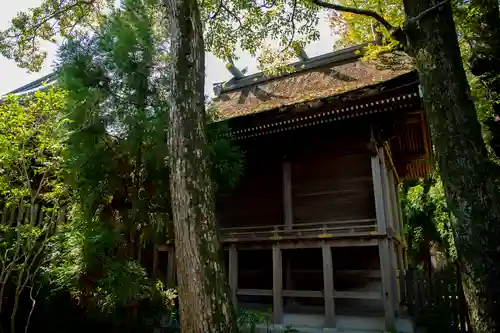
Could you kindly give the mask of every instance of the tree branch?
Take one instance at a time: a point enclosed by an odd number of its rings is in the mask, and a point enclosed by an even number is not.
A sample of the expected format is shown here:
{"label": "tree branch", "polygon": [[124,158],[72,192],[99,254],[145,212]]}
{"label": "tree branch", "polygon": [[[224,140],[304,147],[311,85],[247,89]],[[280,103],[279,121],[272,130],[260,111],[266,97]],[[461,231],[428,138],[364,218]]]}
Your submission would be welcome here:
{"label": "tree branch", "polygon": [[345,12],[362,15],[370,17],[376,20],[382,24],[389,32],[397,31],[399,28],[392,25],[378,13],[370,10],[366,10],[357,8],[348,7],[336,4],[325,2],[321,0],[312,0],[312,4],[313,3],[321,7],[335,10]]}
{"label": "tree branch", "polygon": [[295,35],[296,28],[295,23],[295,19],[297,3],[297,0],[293,0],[293,6],[289,21],[291,25],[292,29],[291,36],[287,44],[283,49],[281,52],[283,52],[289,48],[292,45]]}
{"label": "tree branch", "polygon": [[[80,7],[80,9],[82,5],[85,5],[91,7],[97,1],[93,0],[90,0],[86,1],[80,1],[82,2],[77,1],[73,4],[60,8],[53,13],[45,17],[41,20],[39,22],[35,22],[30,28],[34,31],[38,30],[43,25],[53,19],[58,19],[60,15],[64,14],[76,7]],[[23,37],[23,34],[17,34],[11,37],[18,38],[19,38]],[[32,39],[34,40],[36,36],[35,35],[28,37],[27,41],[31,41]]]}
{"label": "tree branch", "polygon": [[415,17],[410,19],[412,21],[416,22],[420,20],[425,16],[431,12],[437,9],[446,3],[449,0],[444,0],[439,3],[423,11]]}
{"label": "tree branch", "polygon": [[243,25],[242,21],[241,20],[238,16],[237,14],[236,14],[232,11],[225,5],[224,5],[221,0],[221,7],[231,16],[237,21],[239,25],[238,29],[240,29]]}
{"label": "tree branch", "polygon": [[31,320],[32,315],[36,304],[36,295],[37,297],[40,291],[41,287],[42,286],[39,286],[37,291],[35,297],[33,297],[33,288],[35,287],[30,287],[30,295],[29,295],[32,302],[32,306],[27,319],[26,321],[25,330],[24,332],[27,333],[28,331],[29,324]]}

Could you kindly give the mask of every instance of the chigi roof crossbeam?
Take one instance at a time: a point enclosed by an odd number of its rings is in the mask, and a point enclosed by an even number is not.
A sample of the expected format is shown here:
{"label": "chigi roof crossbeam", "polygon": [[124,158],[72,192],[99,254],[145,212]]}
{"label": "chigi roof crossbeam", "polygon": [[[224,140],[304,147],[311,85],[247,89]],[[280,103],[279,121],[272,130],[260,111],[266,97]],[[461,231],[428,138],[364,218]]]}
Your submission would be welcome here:
{"label": "chigi roof crossbeam", "polygon": [[324,66],[328,64],[341,64],[355,61],[362,56],[363,47],[367,45],[367,43],[333,52],[310,58],[308,56],[304,50],[299,50],[298,57],[300,61],[290,64],[294,70],[294,72],[273,76],[268,76],[261,72],[246,76],[242,76],[243,73],[236,68],[232,62],[229,62],[226,66],[233,76],[233,78],[226,82],[222,83],[216,83],[213,88],[214,92],[217,97],[222,94],[262,84],[271,81],[281,79],[286,76],[295,74],[299,72],[305,71]]}

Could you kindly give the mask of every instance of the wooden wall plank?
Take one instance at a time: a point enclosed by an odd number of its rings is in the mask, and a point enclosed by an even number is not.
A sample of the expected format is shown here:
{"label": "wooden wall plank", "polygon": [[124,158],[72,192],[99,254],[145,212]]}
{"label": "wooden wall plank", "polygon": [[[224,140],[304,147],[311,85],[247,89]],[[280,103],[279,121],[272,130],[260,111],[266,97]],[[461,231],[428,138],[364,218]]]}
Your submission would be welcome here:
{"label": "wooden wall plank", "polygon": [[263,155],[263,159],[259,165],[246,165],[244,174],[234,189],[229,193],[219,195],[216,200],[217,212],[217,219],[218,227],[222,228],[252,226],[259,226],[283,224],[284,220],[283,211],[283,177],[282,162],[276,163],[272,161],[266,161]]}
{"label": "wooden wall plank", "polygon": [[290,161],[284,161],[283,166],[283,201],[284,219],[284,223],[286,227],[285,230],[290,230],[293,223],[293,218],[292,195],[292,179],[291,166]]}
{"label": "wooden wall plank", "polygon": [[324,291],[325,313],[325,327],[330,328],[335,327],[335,312],[334,297],[333,264],[331,247],[325,244],[322,246],[323,268]]}
{"label": "wooden wall plank", "polygon": [[[370,247],[378,245],[378,239],[368,239],[368,235],[363,235],[367,238],[357,239],[338,239],[333,238],[328,240],[320,239],[303,239],[297,242],[283,243],[276,244],[275,246],[281,249],[295,249],[318,248],[322,248],[322,242],[325,241],[329,246],[334,247]],[[244,250],[255,250],[270,249],[273,247],[267,242],[242,242],[238,244],[238,248]]]}
{"label": "wooden wall plank", "polygon": [[273,245],[272,249],[273,267],[273,324],[282,324],[283,318],[283,301],[282,290],[283,292],[282,283],[283,280],[282,275],[282,252],[280,248],[274,245]]}
{"label": "wooden wall plank", "polygon": [[367,152],[343,155],[331,155],[329,150],[317,151],[315,155],[305,152],[295,157],[292,166],[293,201],[294,223],[306,223],[319,220],[351,219],[374,218],[375,214],[373,204],[373,194],[371,190],[371,183],[370,158]]}

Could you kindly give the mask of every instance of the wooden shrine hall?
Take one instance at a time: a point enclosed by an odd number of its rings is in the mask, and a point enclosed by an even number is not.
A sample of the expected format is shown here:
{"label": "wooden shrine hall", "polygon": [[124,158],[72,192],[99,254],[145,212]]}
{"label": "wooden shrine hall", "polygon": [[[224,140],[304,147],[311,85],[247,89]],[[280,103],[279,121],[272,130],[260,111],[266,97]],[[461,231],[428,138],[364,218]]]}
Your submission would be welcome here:
{"label": "wooden shrine hall", "polygon": [[226,260],[233,299],[239,306],[266,312],[271,308],[273,324],[287,324],[287,314],[306,314],[320,318],[319,327],[336,328],[338,316],[369,316],[382,318],[386,329],[394,329],[396,319],[402,312],[400,293],[401,281],[407,268],[406,245],[397,185],[406,179],[426,176],[432,164],[428,124],[420,101],[418,78],[411,62],[403,55],[387,54],[371,62],[362,61],[359,46],[311,58],[303,53],[301,61],[293,64],[295,72],[270,78],[261,73],[245,76],[231,64],[228,68],[234,76],[230,81],[215,86],[216,97],[213,102],[221,121],[226,121],[231,129],[231,138],[245,153],[245,171],[238,185],[229,193],[220,194],[217,200],[218,230],[226,252]]}

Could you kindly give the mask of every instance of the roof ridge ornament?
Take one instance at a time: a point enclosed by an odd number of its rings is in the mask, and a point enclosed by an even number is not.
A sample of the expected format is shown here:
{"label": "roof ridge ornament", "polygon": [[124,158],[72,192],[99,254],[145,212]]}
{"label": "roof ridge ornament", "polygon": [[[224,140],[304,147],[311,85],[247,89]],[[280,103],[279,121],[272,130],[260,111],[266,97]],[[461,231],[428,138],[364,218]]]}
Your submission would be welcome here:
{"label": "roof ridge ornament", "polygon": [[239,79],[244,77],[247,69],[247,67],[244,69],[240,71],[234,64],[232,57],[228,56],[227,58],[228,62],[226,63],[226,67],[228,71],[232,74],[235,79]]}
{"label": "roof ridge ornament", "polygon": [[298,59],[302,61],[306,61],[310,59],[306,52],[305,51],[300,45],[296,45],[294,48],[294,50],[296,53]]}
{"label": "roof ridge ornament", "polygon": [[287,76],[294,75],[300,72],[308,71],[322,67],[339,65],[348,62],[356,61],[363,56],[363,48],[371,43],[365,43],[313,57],[310,58],[303,50],[296,49],[297,56],[300,60],[297,62],[290,64],[295,70],[293,73],[284,73],[277,75],[268,76],[261,72],[244,76],[245,70],[240,71],[234,64],[232,59],[228,57],[226,67],[234,77],[222,84],[218,83],[214,84],[214,89],[215,97],[218,97],[222,94],[247,88],[260,85],[267,82],[283,78]]}

